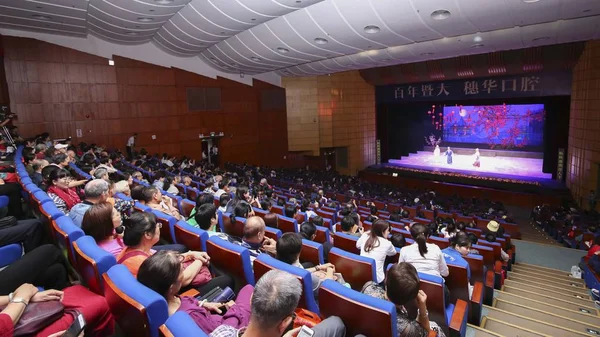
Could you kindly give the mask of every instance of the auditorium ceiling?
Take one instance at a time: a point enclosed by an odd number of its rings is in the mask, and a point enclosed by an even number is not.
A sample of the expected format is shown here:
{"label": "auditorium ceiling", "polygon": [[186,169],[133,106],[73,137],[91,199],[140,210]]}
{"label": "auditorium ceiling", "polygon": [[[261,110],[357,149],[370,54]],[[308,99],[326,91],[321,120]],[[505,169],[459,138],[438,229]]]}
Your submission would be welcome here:
{"label": "auditorium ceiling", "polygon": [[600,38],[600,0],[114,0],[0,0],[0,26],[13,29],[84,37],[90,34],[115,44],[130,45],[152,43],[165,52],[183,58],[198,57],[217,70],[230,73],[258,74],[274,71],[282,76],[305,76],[447,58],[462,55],[479,54]]}

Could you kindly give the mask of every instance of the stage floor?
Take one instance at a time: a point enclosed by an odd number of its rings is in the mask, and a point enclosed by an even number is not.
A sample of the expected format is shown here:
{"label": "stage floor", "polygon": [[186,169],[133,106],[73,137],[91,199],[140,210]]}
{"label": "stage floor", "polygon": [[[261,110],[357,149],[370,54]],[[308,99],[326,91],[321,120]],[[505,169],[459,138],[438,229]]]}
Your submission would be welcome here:
{"label": "stage floor", "polygon": [[416,154],[412,153],[407,157],[400,159],[390,159],[388,163],[394,166],[411,168],[431,171],[436,172],[452,172],[466,174],[471,174],[477,176],[485,176],[536,181],[551,180],[553,175],[546,173],[542,173],[543,159],[529,158],[505,157],[480,157],[481,167],[476,167],[472,166],[474,159],[472,155],[453,155],[453,164],[447,164],[445,156],[434,157],[432,152],[420,151]]}

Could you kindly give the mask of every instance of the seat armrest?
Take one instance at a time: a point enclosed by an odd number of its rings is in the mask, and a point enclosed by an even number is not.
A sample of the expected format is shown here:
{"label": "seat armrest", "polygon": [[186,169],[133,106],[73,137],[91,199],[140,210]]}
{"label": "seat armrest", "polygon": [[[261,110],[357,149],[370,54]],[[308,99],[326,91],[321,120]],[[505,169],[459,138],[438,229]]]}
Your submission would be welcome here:
{"label": "seat armrest", "polygon": [[473,287],[473,291],[470,300],[469,323],[479,326],[481,319],[481,310],[484,297],[484,287],[482,282],[476,282]]}
{"label": "seat armrest", "polygon": [[494,290],[496,275],[492,270],[486,270],[485,277],[484,298],[483,303],[484,303],[491,306],[493,303]]}
{"label": "seat armrest", "polygon": [[452,316],[450,321],[449,328],[450,337],[463,337],[466,335],[466,331],[468,314],[468,303],[462,300],[457,300]]}
{"label": "seat armrest", "polygon": [[14,262],[22,256],[23,250],[21,244],[12,244],[0,247],[0,268],[4,268]]}
{"label": "seat armrest", "polygon": [[180,296],[192,297],[196,297],[196,296],[200,295],[199,291],[195,289],[192,288],[180,294]]}

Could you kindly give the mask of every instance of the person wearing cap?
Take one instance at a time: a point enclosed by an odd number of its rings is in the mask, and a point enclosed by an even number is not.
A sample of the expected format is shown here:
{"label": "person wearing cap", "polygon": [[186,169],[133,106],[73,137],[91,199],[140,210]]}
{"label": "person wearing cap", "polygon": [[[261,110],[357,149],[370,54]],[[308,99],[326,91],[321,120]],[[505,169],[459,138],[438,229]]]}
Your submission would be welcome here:
{"label": "person wearing cap", "polygon": [[[485,234],[484,232],[485,238],[485,240],[489,242],[494,242],[498,241],[496,239],[498,235],[502,235],[502,237],[504,233],[504,229],[500,227],[500,225],[497,221],[493,220],[491,221],[490,221],[486,227],[487,230]],[[501,257],[503,261],[508,261],[510,257],[509,256],[501,247]]]}

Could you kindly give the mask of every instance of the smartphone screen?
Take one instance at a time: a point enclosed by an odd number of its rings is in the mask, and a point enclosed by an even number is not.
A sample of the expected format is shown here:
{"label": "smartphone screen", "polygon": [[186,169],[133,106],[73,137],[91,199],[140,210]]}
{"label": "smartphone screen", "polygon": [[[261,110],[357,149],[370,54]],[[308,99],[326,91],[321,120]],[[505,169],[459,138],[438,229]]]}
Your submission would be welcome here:
{"label": "smartphone screen", "polygon": [[302,326],[301,330],[300,331],[297,336],[298,337],[311,337],[314,335],[314,331],[306,326]]}
{"label": "smartphone screen", "polygon": [[64,337],[78,337],[81,333],[85,327],[85,320],[82,314],[79,314],[71,325],[67,330],[63,336]]}

